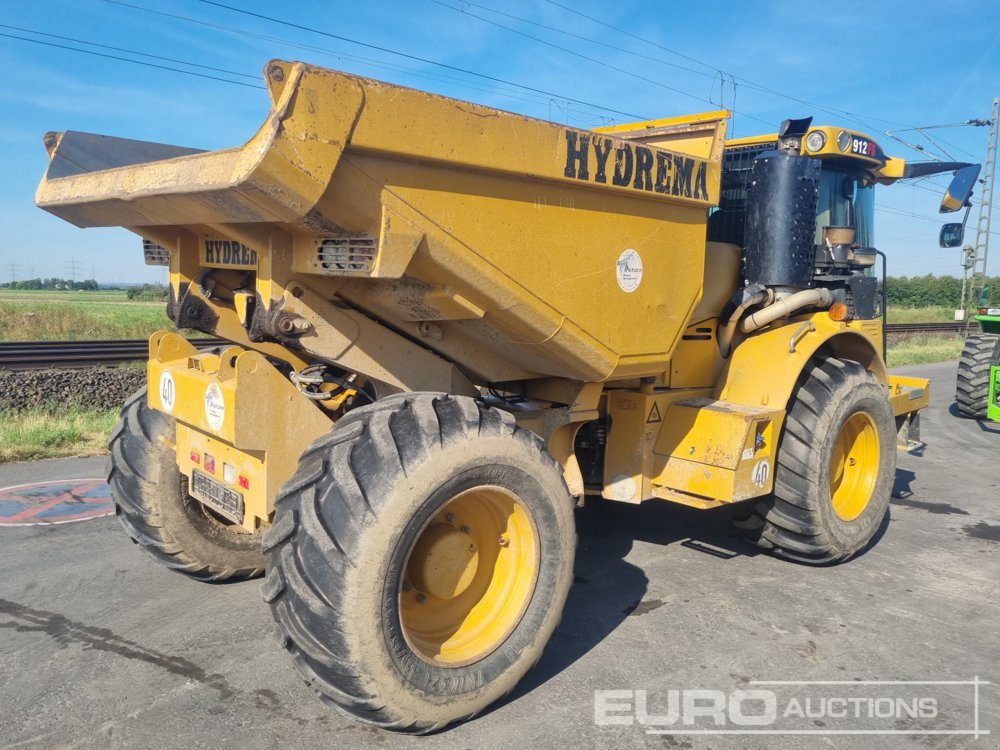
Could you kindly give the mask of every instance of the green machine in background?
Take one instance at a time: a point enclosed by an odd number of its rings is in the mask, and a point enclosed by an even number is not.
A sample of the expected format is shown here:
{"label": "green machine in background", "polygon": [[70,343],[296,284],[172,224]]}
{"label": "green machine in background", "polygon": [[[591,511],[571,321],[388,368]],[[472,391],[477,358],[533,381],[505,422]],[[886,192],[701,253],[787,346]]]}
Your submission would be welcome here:
{"label": "green machine in background", "polygon": [[993,421],[1000,422],[1000,365],[994,365],[991,370],[988,411],[988,418]]}
{"label": "green machine in background", "polygon": [[961,415],[969,418],[980,419],[988,418],[1000,422],[1000,337],[1000,306],[988,306],[990,287],[986,285],[980,297],[976,318],[980,325],[981,332],[968,335],[959,364],[956,388],[956,404]]}

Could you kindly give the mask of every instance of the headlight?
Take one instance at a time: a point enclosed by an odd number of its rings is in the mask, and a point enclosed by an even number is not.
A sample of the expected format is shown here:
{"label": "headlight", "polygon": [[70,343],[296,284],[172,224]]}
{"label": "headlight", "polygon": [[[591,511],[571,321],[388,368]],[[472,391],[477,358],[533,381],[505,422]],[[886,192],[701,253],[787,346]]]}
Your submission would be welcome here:
{"label": "headlight", "polygon": [[839,149],[843,152],[847,152],[850,148],[852,139],[850,134],[846,132],[842,131],[838,134],[837,144]]}
{"label": "headlight", "polygon": [[812,152],[818,152],[826,145],[826,135],[821,131],[814,131],[809,133],[806,139],[806,148]]}

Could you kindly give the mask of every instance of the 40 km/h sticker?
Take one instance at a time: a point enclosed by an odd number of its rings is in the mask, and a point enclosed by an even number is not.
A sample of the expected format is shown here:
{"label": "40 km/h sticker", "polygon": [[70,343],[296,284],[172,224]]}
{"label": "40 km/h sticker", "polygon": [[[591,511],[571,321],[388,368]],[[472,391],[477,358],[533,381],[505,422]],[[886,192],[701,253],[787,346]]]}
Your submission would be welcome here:
{"label": "40 km/h sticker", "polygon": [[643,266],[641,257],[636,250],[630,248],[623,251],[616,262],[616,276],[619,287],[626,293],[632,293],[637,289],[641,282],[643,274]]}
{"label": "40 km/h sticker", "polygon": [[159,390],[160,400],[163,411],[167,413],[172,413],[175,405],[176,393],[176,389],[174,380],[169,370],[164,370],[160,376]]}
{"label": "40 km/h sticker", "polygon": [[770,465],[768,460],[764,459],[757,462],[753,469],[752,476],[752,480],[755,485],[763,489],[767,485],[770,474]]}

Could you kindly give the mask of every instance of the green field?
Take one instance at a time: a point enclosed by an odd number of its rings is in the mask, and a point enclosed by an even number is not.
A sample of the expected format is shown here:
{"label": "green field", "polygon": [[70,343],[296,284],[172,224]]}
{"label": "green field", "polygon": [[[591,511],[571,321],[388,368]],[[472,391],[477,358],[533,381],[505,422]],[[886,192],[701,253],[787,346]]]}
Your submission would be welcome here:
{"label": "green field", "polygon": [[176,329],[167,317],[164,302],[128,301],[125,291],[94,291],[12,290],[0,289],[0,341],[103,339],[134,338],[145,338],[160,328]]}

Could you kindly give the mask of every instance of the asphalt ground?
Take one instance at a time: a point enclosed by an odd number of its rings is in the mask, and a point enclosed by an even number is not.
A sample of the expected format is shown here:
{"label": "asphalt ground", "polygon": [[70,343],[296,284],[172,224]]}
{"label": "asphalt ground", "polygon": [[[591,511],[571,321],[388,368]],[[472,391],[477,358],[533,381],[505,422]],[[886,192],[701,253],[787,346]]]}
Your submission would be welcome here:
{"label": "asphalt ground", "polygon": [[[654,501],[638,506],[593,503],[579,512],[576,578],[561,624],[541,661],[508,699],[467,723],[430,737],[405,737],[358,725],[325,707],[305,686],[272,636],[272,621],[255,582],[220,585],[198,584],[155,564],[130,543],[111,516],[62,526],[0,527],[0,747],[305,748],[309,747],[528,748],[538,747],[831,748],[996,747],[1000,733],[1000,468],[1000,426],[959,419],[950,409],[955,362],[899,370],[936,379],[932,405],[923,415],[924,451],[900,456],[890,521],[867,552],[844,565],[816,569],[779,560],[742,542],[732,532],[727,511],[699,511]],[[611,714],[628,722],[643,694],[650,714],[666,714],[676,689],[679,703],[699,689],[728,696],[763,687],[777,695],[778,710],[812,697],[819,717],[794,724],[814,732],[887,726],[886,722],[845,721],[824,713],[822,699],[867,696],[933,700],[933,715],[903,716],[887,723],[892,732],[973,730],[973,693],[978,691],[978,726],[992,735],[650,735],[645,724],[595,725],[595,691],[624,691],[603,695]],[[0,487],[49,479],[101,476],[104,459],[72,459],[0,466]],[[701,717],[689,723],[653,715],[651,727],[676,731],[707,726]],[[869,685],[867,681],[970,681],[978,678],[992,685]],[[847,681],[839,686],[759,686],[756,681]],[[744,731],[728,712],[726,730]]]}

